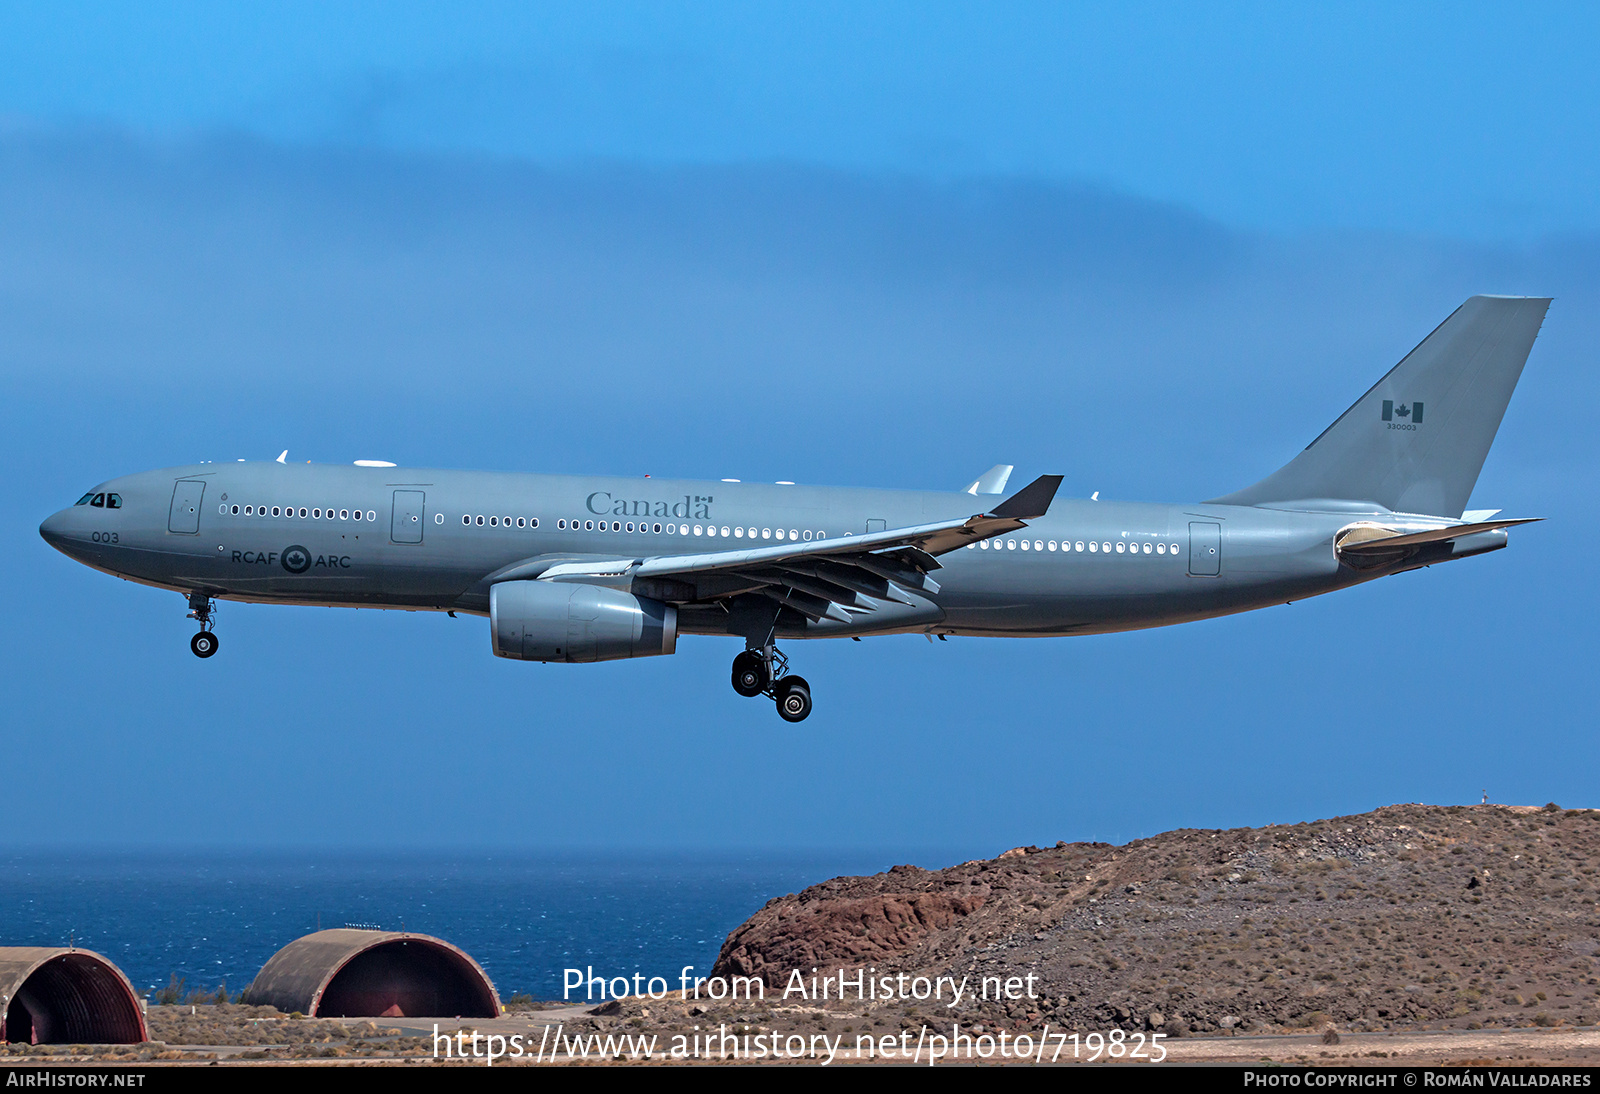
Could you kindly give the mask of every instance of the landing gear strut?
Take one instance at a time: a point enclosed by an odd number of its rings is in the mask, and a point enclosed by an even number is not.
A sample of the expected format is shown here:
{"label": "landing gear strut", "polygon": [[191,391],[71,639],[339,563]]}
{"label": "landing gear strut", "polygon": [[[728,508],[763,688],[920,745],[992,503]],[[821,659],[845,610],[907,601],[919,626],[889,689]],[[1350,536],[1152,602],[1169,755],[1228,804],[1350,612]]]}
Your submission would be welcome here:
{"label": "landing gear strut", "polygon": [[762,647],[748,649],[735,658],[732,667],[732,684],[737,693],[746,697],[765,695],[775,701],[780,717],[791,723],[803,721],[812,711],[812,703],[808,681],[797,675],[787,675],[788,660],[772,643]]}
{"label": "landing gear strut", "polygon": [[190,610],[187,618],[196,620],[200,626],[200,631],[192,637],[190,644],[192,652],[202,659],[211,657],[217,651],[219,644],[217,637],[213,631],[215,604],[209,596],[200,592],[191,592],[188,598]]}

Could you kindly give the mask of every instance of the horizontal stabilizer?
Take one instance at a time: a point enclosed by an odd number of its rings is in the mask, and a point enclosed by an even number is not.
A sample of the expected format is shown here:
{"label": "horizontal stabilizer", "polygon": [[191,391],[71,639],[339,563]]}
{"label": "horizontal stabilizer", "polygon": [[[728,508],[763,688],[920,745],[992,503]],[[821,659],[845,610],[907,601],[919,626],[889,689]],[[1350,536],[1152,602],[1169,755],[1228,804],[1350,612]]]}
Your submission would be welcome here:
{"label": "horizontal stabilizer", "polygon": [[1374,554],[1392,550],[1452,540],[1487,531],[1493,531],[1538,521],[1545,518],[1524,518],[1520,519],[1495,520],[1449,526],[1417,532],[1383,535],[1369,534],[1391,531],[1372,525],[1360,525],[1350,530],[1339,540],[1338,549],[1341,554]]}

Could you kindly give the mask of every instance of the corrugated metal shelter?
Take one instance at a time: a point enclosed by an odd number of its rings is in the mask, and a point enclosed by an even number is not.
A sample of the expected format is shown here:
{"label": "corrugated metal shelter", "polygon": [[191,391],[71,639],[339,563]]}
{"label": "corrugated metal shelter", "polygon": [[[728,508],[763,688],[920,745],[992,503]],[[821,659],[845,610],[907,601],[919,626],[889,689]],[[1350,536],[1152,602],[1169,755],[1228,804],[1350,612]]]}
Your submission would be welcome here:
{"label": "corrugated metal shelter", "polygon": [[241,999],[250,1005],[271,1005],[283,1011],[321,1017],[498,1017],[502,1011],[496,989],[478,964],[467,954],[451,944],[431,936],[352,928],[322,930],[293,941],[267,961]]}
{"label": "corrugated metal shelter", "polygon": [[87,950],[49,947],[0,947],[0,1042],[27,1043],[121,1044],[145,1042],[148,1038],[142,1005],[125,975],[105,957]]}

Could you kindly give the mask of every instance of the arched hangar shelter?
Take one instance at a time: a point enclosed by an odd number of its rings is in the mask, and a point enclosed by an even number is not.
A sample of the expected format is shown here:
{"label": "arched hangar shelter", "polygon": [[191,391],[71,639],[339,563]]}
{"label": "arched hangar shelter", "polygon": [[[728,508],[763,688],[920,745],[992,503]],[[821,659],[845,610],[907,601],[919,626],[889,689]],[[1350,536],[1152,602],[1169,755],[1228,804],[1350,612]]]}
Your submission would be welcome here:
{"label": "arched hangar shelter", "polygon": [[244,994],[242,1002],[317,1017],[498,1017],[502,1011],[496,989],[478,964],[462,950],[440,939],[422,935],[351,928],[322,930],[296,940],[279,950],[265,965]]}
{"label": "arched hangar shelter", "polygon": [[105,957],[86,950],[44,947],[0,947],[0,1042],[24,1043],[123,1044],[141,1043],[149,1038],[141,1004],[126,976]]}

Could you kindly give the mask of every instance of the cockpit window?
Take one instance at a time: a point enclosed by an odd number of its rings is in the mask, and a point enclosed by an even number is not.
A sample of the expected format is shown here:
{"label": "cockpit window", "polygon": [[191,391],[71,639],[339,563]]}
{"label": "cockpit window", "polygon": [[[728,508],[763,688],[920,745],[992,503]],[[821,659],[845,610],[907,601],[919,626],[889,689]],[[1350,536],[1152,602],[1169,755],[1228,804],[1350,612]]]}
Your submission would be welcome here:
{"label": "cockpit window", "polygon": [[105,495],[102,493],[96,493],[90,502],[91,507],[105,508]]}
{"label": "cockpit window", "polygon": [[89,504],[95,496],[96,492],[91,490],[78,500],[75,504],[75,506],[81,506]]}
{"label": "cockpit window", "polygon": [[106,497],[106,507],[110,509],[118,509],[122,507],[122,500],[119,494],[115,493],[109,493]]}

